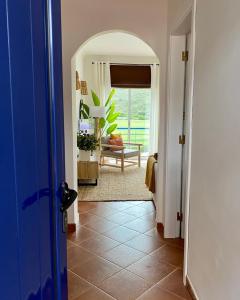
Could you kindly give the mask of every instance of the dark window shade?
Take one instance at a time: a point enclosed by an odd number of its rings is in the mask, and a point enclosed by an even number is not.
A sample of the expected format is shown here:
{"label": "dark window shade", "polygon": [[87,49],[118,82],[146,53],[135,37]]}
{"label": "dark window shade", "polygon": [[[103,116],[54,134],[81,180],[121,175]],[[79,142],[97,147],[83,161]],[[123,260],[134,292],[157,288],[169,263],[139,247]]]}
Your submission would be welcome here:
{"label": "dark window shade", "polygon": [[112,87],[123,88],[150,88],[151,86],[151,70],[150,66],[126,65],[111,65],[110,67],[111,79],[111,85]]}

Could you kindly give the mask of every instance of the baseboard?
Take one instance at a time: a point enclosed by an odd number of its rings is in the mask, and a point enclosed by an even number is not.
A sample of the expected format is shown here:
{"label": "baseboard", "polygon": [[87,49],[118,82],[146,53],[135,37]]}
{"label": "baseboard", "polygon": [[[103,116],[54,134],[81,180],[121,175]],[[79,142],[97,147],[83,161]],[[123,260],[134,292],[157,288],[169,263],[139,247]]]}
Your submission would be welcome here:
{"label": "baseboard", "polygon": [[188,276],[186,276],[186,286],[193,300],[199,300],[199,299],[193,286]]}
{"label": "baseboard", "polygon": [[76,224],[75,223],[71,223],[69,224],[68,225],[68,233],[72,233],[76,231]]}

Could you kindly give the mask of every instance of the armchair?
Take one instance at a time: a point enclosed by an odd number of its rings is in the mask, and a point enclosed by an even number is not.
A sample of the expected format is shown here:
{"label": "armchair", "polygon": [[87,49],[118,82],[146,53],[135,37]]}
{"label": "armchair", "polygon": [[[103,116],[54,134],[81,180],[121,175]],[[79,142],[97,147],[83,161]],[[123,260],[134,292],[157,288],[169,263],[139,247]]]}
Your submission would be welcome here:
{"label": "armchair", "polygon": [[[119,146],[113,145],[108,144],[109,137],[103,137],[102,140],[101,147],[100,166],[108,166],[112,167],[121,168],[121,171],[124,172],[124,169],[131,166],[138,165],[138,167],[141,167],[141,148],[142,144],[140,143],[131,143],[125,142],[124,141],[123,146]],[[111,164],[105,163],[105,157],[108,157],[116,159],[116,164]],[[138,157],[138,162],[129,160],[129,158],[134,158],[132,157]],[[125,147],[127,146],[134,146],[137,148],[135,149],[130,149]],[[120,166],[118,163],[119,159],[120,161]]]}

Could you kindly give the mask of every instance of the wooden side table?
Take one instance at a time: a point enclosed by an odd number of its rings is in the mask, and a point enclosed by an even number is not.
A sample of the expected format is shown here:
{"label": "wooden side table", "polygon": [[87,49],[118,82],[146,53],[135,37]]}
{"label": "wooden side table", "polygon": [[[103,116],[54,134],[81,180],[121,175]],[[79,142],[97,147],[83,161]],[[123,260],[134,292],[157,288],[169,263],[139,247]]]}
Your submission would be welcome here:
{"label": "wooden side table", "polygon": [[[98,161],[78,161],[78,184],[79,186],[90,185],[96,186],[98,182],[99,174],[99,165]],[[91,181],[89,180],[96,180],[94,181],[96,182],[92,183],[87,182],[87,181]],[[80,182],[81,180],[84,181],[82,180],[86,181],[86,182]]]}

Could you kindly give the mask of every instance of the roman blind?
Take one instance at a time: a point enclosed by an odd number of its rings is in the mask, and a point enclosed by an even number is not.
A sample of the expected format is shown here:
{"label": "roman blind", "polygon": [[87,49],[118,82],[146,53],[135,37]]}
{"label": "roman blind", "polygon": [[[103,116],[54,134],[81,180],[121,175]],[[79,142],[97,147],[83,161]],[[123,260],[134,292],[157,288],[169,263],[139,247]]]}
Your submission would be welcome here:
{"label": "roman blind", "polygon": [[112,87],[121,88],[150,88],[151,86],[151,69],[149,65],[133,65],[112,64],[110,67],[111,81],[111,85]]}

